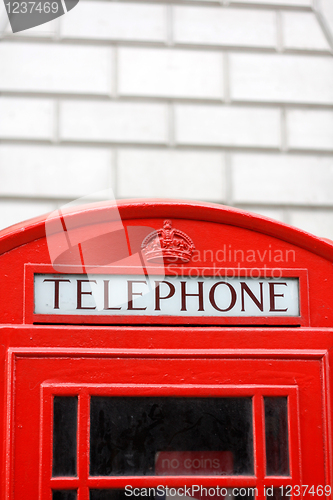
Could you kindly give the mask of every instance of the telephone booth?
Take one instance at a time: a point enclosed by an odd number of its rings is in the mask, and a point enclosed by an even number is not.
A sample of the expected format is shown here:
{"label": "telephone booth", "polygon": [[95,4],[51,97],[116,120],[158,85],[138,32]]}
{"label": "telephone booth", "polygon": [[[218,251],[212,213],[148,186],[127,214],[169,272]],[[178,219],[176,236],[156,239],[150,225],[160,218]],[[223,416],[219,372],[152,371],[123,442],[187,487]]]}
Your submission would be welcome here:
{"label": "telephone booth", "polygon": [[170,201],[148,200],[95,204],[56,213],[8,228],[0,233],[0,427],[1,473],[0,498],[4,500],[124,500],[145,497],[164,500],[190,498],[201,500],[279,500],[297,497],[309,500],[332,496],[332,460],[331,393],[333,329],[333,243],[263,217],[218,205]]}

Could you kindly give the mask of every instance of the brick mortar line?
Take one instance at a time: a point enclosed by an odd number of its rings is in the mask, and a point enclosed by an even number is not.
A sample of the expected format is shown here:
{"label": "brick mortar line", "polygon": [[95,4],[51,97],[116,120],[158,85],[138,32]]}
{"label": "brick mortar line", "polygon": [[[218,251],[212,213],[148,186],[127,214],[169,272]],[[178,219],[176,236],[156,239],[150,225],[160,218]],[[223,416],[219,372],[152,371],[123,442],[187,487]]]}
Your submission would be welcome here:
{"label": "brick mortar line", "polygon": [[284,152],[288,151],[288,142],[287,123],[287,111],[285,107],[282,107],[280,112],[281,128],[281,151]]}
{"label": "brick mortar line", "polygon": [[[144,49],[153,49],[179,51],[179,50],[191,52],[220,52],[230,51],[231,53],[250,54],[268,54],[272,56],[280,56],[281,52],[278,51],[276,46],[229,45],[223,44],[219,45],[194,43],[173,43],[170,45],[165,41],[142,41],[113,39],[63,38],[55,41],[53,38],[29,37],[16,38],[13,36],[7,36],[2,38],[2,43],[18,44],[33,45],[43,45],[71,46],[84,47],[89,46],[99,48],[110,47]],[[295,55],[301,57],[307,57],[311,56],[316,57],[320,56],[330,58],[333,56],[331,51],[323,49],[295,49],[286,47],[282,52],[286,55]]]}
{"label": "brick mortar line", "polygon": [[171,5],[167,4],[165,4],[166,10],[166,15],[165,19],[166,27],[166,45],[171,48],[174,44],[174,22],[173,9]]}
{"label": "brick mortar line", "polygon": [[[262,209],[265,210],[279,210],[294,211],[311,212],[315,213],[322,212],[329,214],[333,213],[333,206],[325,205],[313,205],[297,203],[299,204],[293,204],[286,202],[285,204],[272,202],[271,204],[256,202],[235,202],[228,205],[244,210],[253,211]],[[47,197],[23,195],[22,196],[13,194],[0,194],[0,202],[25,202],[31,204],[35,202],[40,203],[69,203],[73,201],[73,197],[55,195],[54,197]],[[103,198],[100,198],[91,196],[86,202],[103,201]],[[126,196],[116,196],[116,199],[126,198]],[[215,201],[218,203],[223,204],[220,199]],[[144,196],[143,199],[151,198],[151,196]],[[206,198],[200,198],[203,200]]]}
{"label": "brick mortar line", "polygon": [[[116,199],[118,195],[118,171],[119,167],[118,162],[118,148],[116,148],[116,147],[111,149],[111,162],[113,162],[113,167],[114,165],[113,172],[113,179],[112,178],[111,181],[111,189],[112,187]],[[112,179],[114,184],[114,186],[112,186],[112,185]],[[112,164],[111,167],[112,169]]]}
{"label": "brick mortar line", "polygon": [[[266,3],[261,3],[254,0],[250,3],[232,0],[213,0],[209,1],[197,0],[129,0],[120,0],[125,4],[141,4],[164,5],[166,4],[180,6],[194,6],[211,8],[209,7],[229,7],[242,9],[246,8],[251,9],[276,10],[277,9],[301,11],[310,11],[314,8],[310,5],[299,5],[295,4],[291,5],[284,5],[280,3],[268,0]],[[83,1],[90,1],[93,3],[99,0],[80,0]],[[108,2],[111,0],[100,0],[103,1]]]}
{"label": "brick mortar line", "polygon": [[197,105],[228,107],[238,108],[242,107],[249,108],[264,108],[279,109],[283,107],[292,110],[296,109],[303,110],[333,111],[333,103],[315,103],[280,101],[251,101],[233,100],[225,104],[221,98],[192,98],[168,96],[164,97],[146,96],[139,96],[121,95],[116,98],[107,94],[79,94],[51,92],[17,91],[13,91],[1,90],[0,97],[19,99],[23,98],[52,100],[57,97],[60,101],[69,101],[73,102],[80,101],[84,103],[96,102],[113,103],[118,103],[167,104],[172,100],[175,105]]}
{"label": "brick mortar line", "polygon": [[282,209],[282,213],[283,221],[287,224],[291,225],[291,216],[290,209],[285,207]]}
{"label": "brick mortar line", "polygon": [[[21,201],[31,203],[36,202],[41,203],[57,203],[55,202],[64,203],[70,203],[74,201],[75,197],[69,197],[56,195],[53,197],[44,197],[32,195],[31,196],[27,195],[21,195],[23,196],[11,194],[0,194],[0,202],[5,201],[19,202]],[[104,201],[104,198],[96,197],[91,196],[87,202],[87,203],[97,201]]]}
{"label": "brick mortar line", "polygon": [[272,204],[268,204],[264,202],[263,203],[257,202],[234,202],[233,206],[243,210],[254,210],[255,208],[283,210],[293,210],[310,211],[317,212],[322,211],[330,213],[333,212],[333,206],[325,205],[293,204],[285,202],[285,204],[272,202]]}
{"label": "brick mortar line", "polygon": [[277,52],[279,53],[283,53],[284,49],[283,36],[283,28],[282,23],[281,12],[280,11],[276,11],[276,33],[277,41],[276,39],[277,48]]}
{"label": "brick mortar line", "polygon": [[227,205],[232,205],[233,197],[233,192],[232,171],[232,161],[230,152],[225,152],[224,156],[225,166],[225,180],[226,184],[225,195],[225,201]]}
{"label": "brick mortar line", "polygon": [[[118,75],[119,65],[118,48],[116,45],[113,49],[112,54],[112,63],[110,66],[110,73],[111,71],[110,80],[110,98],[117,100],[119,96],[118,93]],[[112,66],[113,63],[113,68]]]}
{"label": "brick mortar line", "polygon": [[269,10],[278,10],[303,12],[307,11],[308,12],[313,10],[313,8],[310,4],[309,6],[305,5],[285,5],[273,2],[264,4],[262,3],[253,1],[251,4],[245,2],[241,2],[235,3],[231,0],[230,7],[258,9]]}
{"label": "brick mortar line", "polygon": [[320,26],[325,37],[331,49],[331,55],[333,52],[333,34],[329,28],[327,24],[325,16],[317,6],[315,6],[316,8],[315,7],[314,13]]}
{"label": "brick mortar line", "polygon": [[53,127],[52,142],[55,143],[59,143],[60,139],[60,112],[61,114],[60,108],[60,104],[59,100],[55,99],[53,103]]}
{"label": "brick mortar line", "polygon": [[60,18],[57,18],[55,21],[55,30],[52,38],[55,43],[59,43],[58,42],[61,38],[61,22]]}
{"label": "brick mortar line", "polygon": [[278,147],[242,146],[223,145],[219,146],[209,145],[202,145],[176,144],[172,145],[167,141],[164,143],[145,143],[110,141],[98,141],[94,142],[85,140],[62,140],[55,142],[51,140],[31,139],[12,139],[4,138],[0,140],[0,145],[9,146],[34,146],[38,145],[53,148],[60,147],[66,149],[74,148],[107,149],[111,147],[115,147],[121,149],[134,149],[154,151],[170,151],[170,149],[176,152],[199,152],[203,153],[216,152],[216,153],[225,152],[232,154],[253,154],[292,157],[300,156],[305,158],[309,157],[316,158],[320,157],[333,159],[333,150],[322,150],[290,149],[283,151]]}
{"label": "brick mortar line", "polygon": [[170,148],[175,148],[176,146],[176,128],[175,109],[174,104],[171,100],[167,108],[167,131],[168,135],[167,140],[167,146]]}
{"label": "brick mortar line", "polygon": [[222,55],[223,77],[223,96],[225,104],[228,105],[231,103],[231,79],[230,64],[229,55],[226,51]]}
{"label": "brick mortar line", "polygon": [[273,102],[265,101],[261,102],[257,101],[231,101],[227,103],[223,102],[219,99],[161,97],[119,96],[117,98],[104,94],[99,95],[87,94],[69,94],[51,93],[33,92],[0,91],[0,98],[18,99],[45,100],[51,100],[56,98],[61,102],[79,102],[86,103],[101,102],[106,103],[148,104],[154,104],[167,105],[172,101],[176,106],[179,105],[199,106],[228,108],[271,109],[279,109],[284,107],[288,110],[295,110],[324,111],[331,112],[333,109],[333,104],[309,103]]}

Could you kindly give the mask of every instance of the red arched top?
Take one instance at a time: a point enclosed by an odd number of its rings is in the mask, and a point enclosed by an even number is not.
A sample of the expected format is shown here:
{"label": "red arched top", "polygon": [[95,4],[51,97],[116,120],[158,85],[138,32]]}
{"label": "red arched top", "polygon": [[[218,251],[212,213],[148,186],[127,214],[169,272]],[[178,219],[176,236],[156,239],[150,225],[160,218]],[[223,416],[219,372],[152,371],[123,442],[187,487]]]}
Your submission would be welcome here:
{"label": "red arched top", "polygon": [[[66,212],[66,219],[71,218],[71,227],[79,227],[105,221],[109,221],[111,212],[118,209],[122,219],[160,218],[162,217],[187,219],[225,224],[243,228],[274,237],[309,251],[328,260],[333,261],[333,242],[313,235],[302,230],[268,218],[263,216],[230,207],[217,204],[190,201],[168,200],[120,200],[116,203],[102,202],[76,207]],[[45,221],[50,218],[48,214],[9,227],[0,232],[0,255],[17,247],[45,236]],[[58,216],[56,211],[52,218]]]}

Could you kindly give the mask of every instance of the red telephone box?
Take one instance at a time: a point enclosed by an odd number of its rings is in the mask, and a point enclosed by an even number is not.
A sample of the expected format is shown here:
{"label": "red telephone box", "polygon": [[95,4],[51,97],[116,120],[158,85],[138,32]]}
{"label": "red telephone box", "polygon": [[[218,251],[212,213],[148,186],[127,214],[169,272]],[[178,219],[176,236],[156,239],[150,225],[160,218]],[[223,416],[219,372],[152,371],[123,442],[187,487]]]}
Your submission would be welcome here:
{"label": "red telephone box", "polygon": [[259,216],[216,205],[183,202],[133,201],[117,205],[97,204],[29,221],[0,232],[0,354],[1,358],[0,393],[1,500],[123,500],[145,496],[166,499],[185,497],[199,499],[280,499],[294,497],[309,499],[332,496],[331,353],[333,342],[333,243]]}

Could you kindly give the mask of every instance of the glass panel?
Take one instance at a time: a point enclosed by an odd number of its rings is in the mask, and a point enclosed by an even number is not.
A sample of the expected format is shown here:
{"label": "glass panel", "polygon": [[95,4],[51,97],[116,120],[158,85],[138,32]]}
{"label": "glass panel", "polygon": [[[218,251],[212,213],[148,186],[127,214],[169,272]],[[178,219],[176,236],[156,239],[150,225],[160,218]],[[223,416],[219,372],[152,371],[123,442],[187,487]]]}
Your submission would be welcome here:
{"label": "glass panel", "polygon": [[288,439],[288,420],[287,397],[264,397],[265,411],[265,421],[266,443],[266,475],[289,475],[289,462]]}
{"label": "glass panel", "polygon": [[239,498],[246,500],[254,500],[255,496],[256,488],[235,487],[231,488],[219,487],[208,487],[194,486],[188,487],[164,488],[160,486],[156,488],[151,487],[131,489],[123,490],[113,490],[109,489],[105,490],[99,489],[90,490],[89,500],[125,500],[139,498],[143,497],[152,500],[159,499],[164,500],[168,499],[181,500],[185,498],[199,500],[213,499],[214,500],[231,500]]}
{"label": "glass panel", "polygon": [[52,496],[52,500],[76,500],[77,498],[77,491],[75,490],[54,490]]}
{"label": "glass panel", "polygon": [[75,476],[76,474],[77,437],[77,409],[78,401],[77,397],[64,397],[54,396],[53,439],[53,465],[52,472],[53,476]]}
{"label": "glass panel", "polygon": [[115,490],[108,489],[110,490],[93,489],[95,490],[90,490],[90,493],[89,500],[125,500],[129,498],[125,494],[125,490]]}
{"label": "glass panel", "polygon": [[266,500],[282,500],[281,491],[284,488],[276,488],[272,486],[266,488]]}
{"label": "glass panel", "polygon": [[227,475],[253,474],[252,398],[212,398],[140,397],[91,397],[90,474],[103,476],[120,475]]}

